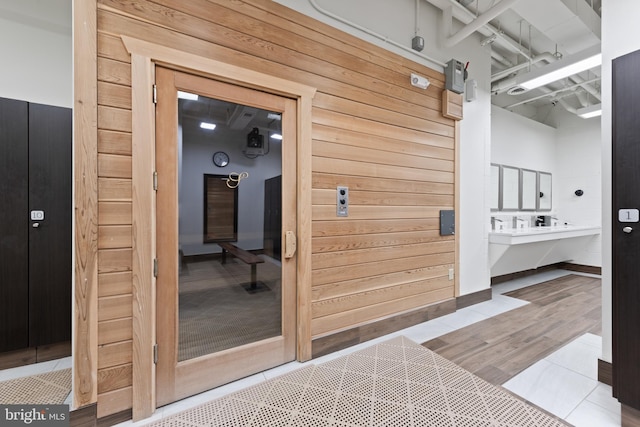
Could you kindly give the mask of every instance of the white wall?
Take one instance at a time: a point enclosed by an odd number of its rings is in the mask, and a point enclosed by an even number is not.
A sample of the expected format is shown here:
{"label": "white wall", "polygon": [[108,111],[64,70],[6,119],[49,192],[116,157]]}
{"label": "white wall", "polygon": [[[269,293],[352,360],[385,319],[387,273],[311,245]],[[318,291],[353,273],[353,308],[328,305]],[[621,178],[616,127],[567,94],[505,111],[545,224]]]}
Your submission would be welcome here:
{"label": "white wall", "polygon": [[[490,154],[491,128],[490,105],[490,56],[489,45],[484,48],[479,45],[480,37],[475,34],[450,50],[441,48],[442,32],[442,11],[423,1],[419,2],[419,35],[425,39],[425,49],[419,54],[410,49],[412,39],[415,34],[415,0],[378,1],[364,0],[316,0],[317,4],[324,9],[361,27],[385,37],[393,43],[372,36],[365,30],[354,28],[328,16],[323,15],[313,8],[308,0],[274,0],[286,6],[429,67],[442,72],[441,64],[453,58],[464,62],[470,61],[469,78],[478,81],[478,94],[476,102],[464,102],[464,119],[460,123],[460,187],[461,223],[456,227],[460,237],[460,294],[464,295],[486,289],[490,286],[490,275],[488,265],[488,246]],[[394,43],[400,43],[410,51],[396,47]]]}
{"label": "white wall", "polygon": [[[611,113],[612,104],[611,61],[620,56],[640,49],[640,28],[637,24],[637,18],[640,14],[640,3],[635,0],[616,0],[602,3],[602,52],[603,56],[602,73],[602,103],[603,109],[602,122],[602,188],[611,189],[612,162],[611,144],[612,140],[611,129],[612,122]],[[602,237],[602,305],[603,317],[602,329],[603,347],[602,360],[612,362],[612,305],[611,292],[612,284],[611,231],[612,223],[611,212],[612,200],[610,191],[604,191],[602,205],[603,230]]]}
{"label": "white wall", "polygon": [[[602,221],[601,133],[600,118],[583,119],[562,109],[559,119],[560,125],[557,132],[556,173],[553,178],[557,184],[555,188],[555,200],[557,204],[556,215],[564,222],[580,225],[600,225]],[[597,236],[571,261],[576,264],[600,267],[602,263],[602,241],[601,236]],[[577,189],[583,190],[584,194],[579,197],[574,194]]]}
{"label": "white wall", "polygon": [[[553,173],[555,179],[556,173],[556,129],[538,122],[524,117],[492,105],[491,112],[491,133],[492,137],[491,152],[491,161],[495,163]],[[555,209],[556,201],[554,197],[551,204]]]}
{"label": "white wall", "polygon": [[[233,172],[248,172],[250,177],[240,182],[238,192],[238,246],[248,250],[263,248],[264,200],[264,180],[281,174],[281,143],[271,141],[269,154],[255,159],[249,159],[244,156],[241,149],[246,142],[246,133],[238,133],[235,139],[227,138],[217,138],[213,135],[204,135],[199,132],[191,134],[185,132],[183,136],[180,192],[179,231],[180,246],[185,255],[189,255],[221,252],[217,244],[203,244],[203,174],[212,174],[227,175]],[[224,151],[230,156],[230,164],[225,167],[218,167],[213,164],[212,157],[216,151]]]}
{"label": "white wall", "polygon": [[0,55],[2,62],[0,69],[0,97],[9,98],[44,104],[66,107],[72,107],[72,36],[71,31],[72,11],[71,0],[0,0]]}

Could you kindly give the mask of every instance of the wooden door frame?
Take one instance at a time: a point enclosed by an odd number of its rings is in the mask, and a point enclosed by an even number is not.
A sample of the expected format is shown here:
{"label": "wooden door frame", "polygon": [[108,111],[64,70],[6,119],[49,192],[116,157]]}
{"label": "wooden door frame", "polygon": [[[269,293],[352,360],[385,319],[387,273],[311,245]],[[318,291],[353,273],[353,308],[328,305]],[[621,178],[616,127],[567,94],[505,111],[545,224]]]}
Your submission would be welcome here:
{"label": "wooden door frame", "polygon": [[296,354],[299,362],[311,359],[311,165],[311,135],[312,99],[317,89],[308,86],[226,63],[122,35],[122,40],[131,57],[132,89],[132,170],[133,254],[133,360],[133,421],[149,417],[156,409],[155,388],[155,366],[153,362],[153,347],[155,343],[155,280],[152,266],[155,255],[155,196],[152,177],[155,169],[155,149],[155,107],[152,101],[153,97],[154,72],[156,64],[166,67],[292,98],[297,101],[297,219],[297,315]]}

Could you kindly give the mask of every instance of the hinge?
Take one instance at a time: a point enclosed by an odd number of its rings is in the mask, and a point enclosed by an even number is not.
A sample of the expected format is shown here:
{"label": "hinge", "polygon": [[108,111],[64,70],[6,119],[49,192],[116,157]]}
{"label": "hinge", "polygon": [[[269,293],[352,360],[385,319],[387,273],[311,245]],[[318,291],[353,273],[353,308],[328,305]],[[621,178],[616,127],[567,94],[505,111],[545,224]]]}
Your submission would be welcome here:
{"label": "hinge", "polygon": [[157,104],[157,88],[156,84],[153,84],[153,103],[156,104]]}
{"label": "hinge", "polygon": [[157,171],[154,171],[153,174],[153,188],[156,192],[158,189],[158,175]]}
{"label": "hinge", "polygon": [[158,274],[158,261],[156,257],[153,261],[153,276],[157,278]]}
{"label": "hinge", "polygon": [[153,363],[156,364],[157,364],[158,360],[158,345],[157,343],[153,345]]}

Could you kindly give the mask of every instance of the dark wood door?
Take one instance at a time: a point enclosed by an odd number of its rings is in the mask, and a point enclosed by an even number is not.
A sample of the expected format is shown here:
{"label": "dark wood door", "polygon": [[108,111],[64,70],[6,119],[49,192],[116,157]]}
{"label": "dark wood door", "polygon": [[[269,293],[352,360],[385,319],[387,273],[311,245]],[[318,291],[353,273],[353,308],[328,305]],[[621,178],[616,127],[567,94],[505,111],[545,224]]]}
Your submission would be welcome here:
{"label": "dark wood door", "polygon": [[30,103],[29,108],[29,212],[44,211],[44,220],[30,220],[27,227],[29,231],[29,270],[30,300],[29,319],[30,326],[29,345],[33,347],[71,340],[71,209],[72,167],[71,160],[72,122],[70,109]]}
{"label": "dark wood door", "polygon": [[640,223],[637,222],[636,209],[640,209],[640,119],[640,85],[638,85],[638,70],[640,70],[640,51],[615,59],[613,63],[613,106],[612,115],[613,187],[612,191],[613,203],[612,231],[613,247],[613,353],[614,395],[625,405],[640,409],[640,365],[638,358],[640,351],[640,270],[638,266],[640,258]]}
{"label": "dark wood door", "polygon": [[28,347],[28,218],[28,106],[27,102],[0,98],[0,198],[2,205],[0,209],[0,352],[9,351]]}

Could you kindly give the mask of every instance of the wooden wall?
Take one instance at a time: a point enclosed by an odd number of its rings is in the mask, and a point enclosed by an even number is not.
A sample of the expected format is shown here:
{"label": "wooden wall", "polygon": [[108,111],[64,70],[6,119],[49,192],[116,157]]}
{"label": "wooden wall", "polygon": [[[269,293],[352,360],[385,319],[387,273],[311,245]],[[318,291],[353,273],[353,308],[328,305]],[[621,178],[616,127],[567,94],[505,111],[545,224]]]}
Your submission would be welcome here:
{"label": "wooden wall", "polygon": [[[226,0],[98,0],[97,23],[98,156],[98,418],[132,408],[132,302],[131,63],[119,36],[126,35],[284,78],[319,89],[313,101],[312,218],[312,283],[301,284],[312,287],[312,333],[315,338],[394,314],[454,298],[454,282],[447,276],[455,261],[455,239],[439,236],[439,209],[454,209],[454,122],[440,114],[444,75],[334,29],[267,0],[230,1]],[[348,185],[350,192],[349,218],[336,218],[336,185]],[[408,81],[411,71],[428,77],[432,84],[426,91],[412,87]]]}

